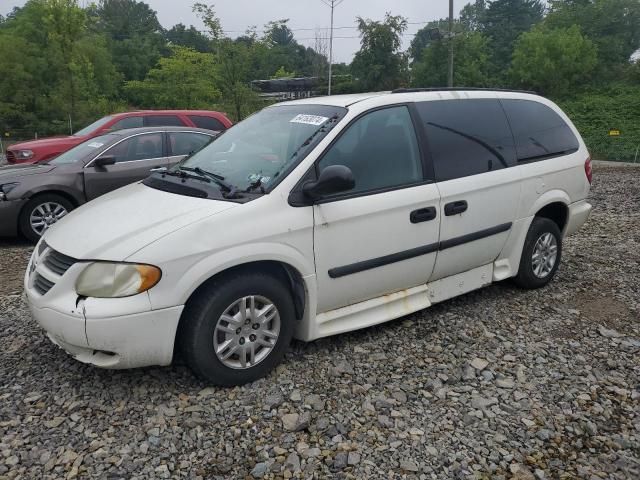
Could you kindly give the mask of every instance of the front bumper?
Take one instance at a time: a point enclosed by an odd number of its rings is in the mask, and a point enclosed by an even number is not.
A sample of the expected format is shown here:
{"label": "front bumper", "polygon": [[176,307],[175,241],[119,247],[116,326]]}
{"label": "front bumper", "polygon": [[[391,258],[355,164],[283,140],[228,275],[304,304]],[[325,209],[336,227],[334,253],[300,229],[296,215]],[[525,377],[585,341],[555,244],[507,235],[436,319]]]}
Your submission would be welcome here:
{"label": "front bumper", "polygon": [[[76,262],[63,275],[58,275],[47,267],[46,258],[50,249],[41,242],[35,249],[26,273],[24,284],[27,301],[33,317],[46,332],[50,340],[78,360],[98,367],[118,369],[171,364],[176,333],[183,306],[152,310],[147,293],[121,298],[108,299],[82,298],[75,293],[75,283],[78,276],[85,268],[86,262]],[[35,275],[43,276],[53,285],[43,294],[35,287]]]}
{"label": "front bumper", "polygon": [[28,200],[0,200],[0,237],[7,236],[16,236],[18,232],[18,219],[21,209]]}
{"label": "front bumper", "polygon": [[578,231],[587,220],[592,210],[592,205],[583,199],[582,201],[575,202],[569,205],[567,223],[564,234],[565,236],[570,235]]}

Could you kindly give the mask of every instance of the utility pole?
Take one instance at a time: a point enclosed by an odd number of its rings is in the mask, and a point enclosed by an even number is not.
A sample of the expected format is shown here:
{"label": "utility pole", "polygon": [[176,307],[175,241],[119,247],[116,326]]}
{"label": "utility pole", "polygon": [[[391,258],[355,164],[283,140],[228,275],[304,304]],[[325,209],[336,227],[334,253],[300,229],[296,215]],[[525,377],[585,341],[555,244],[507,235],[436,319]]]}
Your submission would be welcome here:
{"label": "utility pole", "polygon": [[329,6],[331,10],[330,33],[329,58],[328,95],[331,95],[332,77],[332,53],[333,41],[334,19],[334,8],[345,0],[321,0],[325,5]]}
{"label": "utility pole", "polygon": [[454,57],[453,34],[453,19],[454,11],[453,0],[449,0],[449,32],[448,36],[449,42],[449,47],[448,70],[448,87],[453,87],[453,80],[454,62],[453,64]]}

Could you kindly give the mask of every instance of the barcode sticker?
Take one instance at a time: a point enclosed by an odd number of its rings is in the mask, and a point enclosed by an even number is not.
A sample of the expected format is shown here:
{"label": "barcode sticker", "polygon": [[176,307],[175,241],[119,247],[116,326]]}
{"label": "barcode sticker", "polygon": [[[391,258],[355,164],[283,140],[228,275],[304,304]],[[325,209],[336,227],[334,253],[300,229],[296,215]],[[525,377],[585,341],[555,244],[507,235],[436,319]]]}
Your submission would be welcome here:
{"label": "barcode sticker", "polygon": [[319,116],[315,115],[303,114],[297,114],[289,123],[299,123],[313,125],[317,126],[321,125],[328,120],[328,117]]}

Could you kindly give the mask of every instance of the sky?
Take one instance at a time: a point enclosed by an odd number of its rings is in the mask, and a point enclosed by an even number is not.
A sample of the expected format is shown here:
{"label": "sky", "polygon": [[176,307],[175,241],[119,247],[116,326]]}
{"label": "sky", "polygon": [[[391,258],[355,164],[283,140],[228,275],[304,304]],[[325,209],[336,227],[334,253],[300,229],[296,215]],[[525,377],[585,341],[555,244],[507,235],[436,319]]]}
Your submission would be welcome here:
{"label": "sky", "polygon": [[[257,25],[259,33],[267,22],[278,19],[289,18],[289,26],[294,32],[296,38],[302,45],[314,47],[316,31],[330,26],[330,9],[320,0],[198,0],[204,3],[214,4],[215,10],[221,20],[223,28],[231,38],[240,35],[249,27]],[[413,36],[425,23],[448,15],[448,0],[344,0],[335,9],[334,25],[339,28],[334,29],[334,62],[344,62],[349,63],[360,45],[355,20],[357,16],[380,21],[388,10],[393,15],[401,15],[407,18],[410,24],[403,38],[403,49],[407,48]],[[177,23],[196,26],[199,30],[205,28],[191,11],[191,6],[196,0],[145,0],[157,12],[158,18],[163,27],[168,28]],[[23,6],[26,0],[0,0],[0,14],[7,15],[15,6]],[[457,17],[461,8],[472,0],[454,0],[454,10]],[[78,0],[81,5],[90,3],[90,0]]]}

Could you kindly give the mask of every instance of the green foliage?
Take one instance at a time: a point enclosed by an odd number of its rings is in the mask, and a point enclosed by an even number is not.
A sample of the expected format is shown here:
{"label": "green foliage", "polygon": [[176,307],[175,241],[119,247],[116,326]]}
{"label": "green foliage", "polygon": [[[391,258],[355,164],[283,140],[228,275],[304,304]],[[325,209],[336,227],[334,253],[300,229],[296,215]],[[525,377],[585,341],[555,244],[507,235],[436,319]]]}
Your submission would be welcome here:
{"label": "green foliage", "polygon": [[497,72],[506,72],[509,65],[515,41],[520,35],[542,20],[544,9],[543,3],[538,0],[493,0],[483,12],[479,4],[478,9],[474,14],[480,26],[480,30],[489,38],[491,47],[494,66]]}
{"label": "green foliage", "polygon": [[209,37],[215,42],[219,40],[223,37],[223,32],[220,20],[217,16],[212,6],[207,5],[203,3],[195,3],[192,8],[192,11],[201,19],[208,30]]}
{"label": "green foliage", "polygon": [[405,54],[400,52],[401,36],[407,27],[407,21],[404,17],[391,15],[387,13],[383,21],[366,20],[358,16],[357,20],[361,38],[361,48],[355,55],[351,68],[354,75],[364,90],[386,90],[398,87],[406,83],[407,75],[407,59]]}
{"label": "green foliage", "polygon": [[[471,32],[457,34],[453,39],[454,45],[454,86],[479,87],[488,87],[491,83],[490,51],[487,38],[478,32]],[[411,85],[418,87],[443,87],[447,85],[448,67],[448,57],[449,39],[432,42],[423,50],[419,61],[413,63]]]}
{"label": "green foliage", "polygon": [[220,98],[220,91],[215,86],[217,75],[217,70],[213,54],[207,53],[201,53],[187,47],[173,46],[171,56],[160,59],[157,66],[150,70],[143,81],[132,80],[126,83],[125,90],[137,105],[148,108],[179,109],[203,109],[212,108]]}
{"label": "green foliage", "polygon": [[[615,84],[606,89],[590,90],[568,100],[559,100],[559,104],[575,124],[590,150],[592,157],[597,159],[634,161],[640,145],[640,86],[629,86],[621,84]],[[612,129],[618,129],[622,134],[618,137],[612,137],[607,134]]]}
{"label": "green foliage", "polygon": [[617,66],[627,63],[630,57],[640,46],[640,1],[636,0],[555,0],[550,2],[551,6],[550,13],[545,19],[545,25],[554,28],[565,28],[575,25],[579,26],[584,35],[591,39],[598,48],[599,77],[607,81],[617,78],[619,74]]}
{"label": "green foliage", "polygon": [[510,75],[516,85],[555,97],[560,97],[568,94],[577,87],[581,86],[588,82],[591,74],[597,64],[597,50],[592,41],[582,35],[578,27],[574,25],[570,28],[549,30],[545,28],[535,28],[528,32],[521,35],[517,42],[515,47]]}
{"label": "green foliage", "polygon": [[211,47],[211,43],[208,37],[199,31],[192,25],[188,29],[184,24],[180,23],[175,25],[170,29],[165,32],[165,38],[171,45],[175,45],[188,47],[202,53],[212,51]]}
{"label": "green foliage", "polygon": [[[425,48],[442,40],[448,35],[449,23],[447,19],[441,19],[434,21],[428,23],[416,33],[411,42],[408,51],[409,57],[415,62],[420,60]],[[453,21],[453,33],[461,33],[469,31],[460,21]]]}

